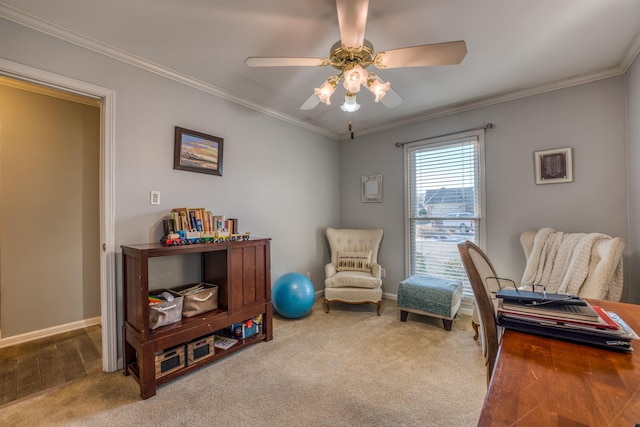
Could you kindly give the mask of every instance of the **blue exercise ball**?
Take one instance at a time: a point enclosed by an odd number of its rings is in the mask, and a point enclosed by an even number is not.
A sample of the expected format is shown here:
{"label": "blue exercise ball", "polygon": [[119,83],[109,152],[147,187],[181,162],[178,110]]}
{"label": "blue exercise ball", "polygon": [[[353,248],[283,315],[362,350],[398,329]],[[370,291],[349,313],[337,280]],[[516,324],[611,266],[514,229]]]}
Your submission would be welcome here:
{"label": "blue exercise ball", "polygon": [[279,314],[286,318],[300,318],[306,315],[311,309],[313,305],[315,297],[315,291],[312,283],[306,276],[300,273],[293,272],[282,275],[272,286],[272,302],[275,309]]}

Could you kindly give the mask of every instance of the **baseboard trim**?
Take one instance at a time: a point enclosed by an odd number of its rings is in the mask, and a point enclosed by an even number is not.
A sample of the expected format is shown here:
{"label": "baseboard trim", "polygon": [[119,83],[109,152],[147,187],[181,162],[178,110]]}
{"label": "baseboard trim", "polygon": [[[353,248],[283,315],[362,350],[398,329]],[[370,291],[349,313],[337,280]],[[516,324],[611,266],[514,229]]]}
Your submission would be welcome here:
{"label": "baseboard trim", "polygon": [[[459,313],[471,317],[473,313],[473,302],[465,303],[464,300],[458,312]],[[383,293],[383,298],[388,300],[397,301],[397,294]],[[325,291],[321,290],[316,292],[316,298],[322,298]],[[384,308],[384,303],[383,306]]]}
{"label": "baseboard trim", "polygon": [[0,338],[0,348],[21,344],[26,342],[45,337],[71,331],[87,327],[101,324],[101,316],[91,318],[43,329],[22,334],[5,338]]}

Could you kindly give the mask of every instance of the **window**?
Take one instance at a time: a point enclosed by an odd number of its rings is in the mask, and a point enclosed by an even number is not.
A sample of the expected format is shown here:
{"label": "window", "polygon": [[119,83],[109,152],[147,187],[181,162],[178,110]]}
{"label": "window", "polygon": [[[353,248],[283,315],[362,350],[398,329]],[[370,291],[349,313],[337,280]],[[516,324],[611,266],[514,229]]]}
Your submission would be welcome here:
{"label": "window", "polygon": [[464,300],[472,300],[473,294],[458,252],[457,243],[468,239],[482,247],[484,240],[484,167],[483,162],[484,130],[478,130],[437,138],[425,140],[405,145],[406,207],[406,220],[407,246],[405,251],[407,263],[407,274],[423,274],[464,281]]}

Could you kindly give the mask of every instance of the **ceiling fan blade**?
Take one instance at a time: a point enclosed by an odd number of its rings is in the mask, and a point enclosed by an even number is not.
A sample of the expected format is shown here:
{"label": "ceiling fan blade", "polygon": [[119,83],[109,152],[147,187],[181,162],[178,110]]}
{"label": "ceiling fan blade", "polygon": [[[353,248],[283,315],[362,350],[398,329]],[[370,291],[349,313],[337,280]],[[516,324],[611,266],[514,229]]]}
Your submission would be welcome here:
{"label": "ceiling fan blade", "polygon": [[253,67],[271,67],[294,66],[321,66],[326,65],[324,59],[320,58],[298,58],[276,57],[250,57],[245,60],[246,65]]}
{"label": "ceiling fan blade", "polygon": [[391,88],[390,88],[385,95],[380,101],[381,102],[388,108],[392,108],[397,106],[403,102],[404,102],[404,98]]}
{"label": "ceiling fan blade", "polygon": [[455,65],[461,63],[467,52],[465,41],[457,41],[433,44],[383,51],[375,55],[380,59],[376,64],[380,64],[379,68],[393,68],[444,65]]}
{"label": "ceiling fan blade", "polygon": [[320,102],[320,99],[314,92],[302,105],[299,109],[302,110],[310,110],[315,108]]}
{"label": "ceiling fan blade", "polygon": [[337,11],[342,45],[346,47],[350,47],[355,48],[363,46],[365,29],[367,20],[369,0],[336,0]]}

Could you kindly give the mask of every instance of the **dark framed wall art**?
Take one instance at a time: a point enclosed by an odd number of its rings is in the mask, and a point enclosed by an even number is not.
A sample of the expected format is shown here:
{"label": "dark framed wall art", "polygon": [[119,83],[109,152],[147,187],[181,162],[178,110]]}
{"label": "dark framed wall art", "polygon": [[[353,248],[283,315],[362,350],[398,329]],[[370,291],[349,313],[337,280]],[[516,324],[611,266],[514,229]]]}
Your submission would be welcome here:
{"label": "dark framed wall art", "polygon": [[223,139],[218,137],[187,129],[175,126],[175,133],[174,160],[174,169],[222,176],[223,164]]}
{"label": "dark framed wall art", "polygon": [[534,153],[535,179],[536,184],[568,183],[573,181],[572,148],[569,147],[550,149],[551,150],[538,151]]}

